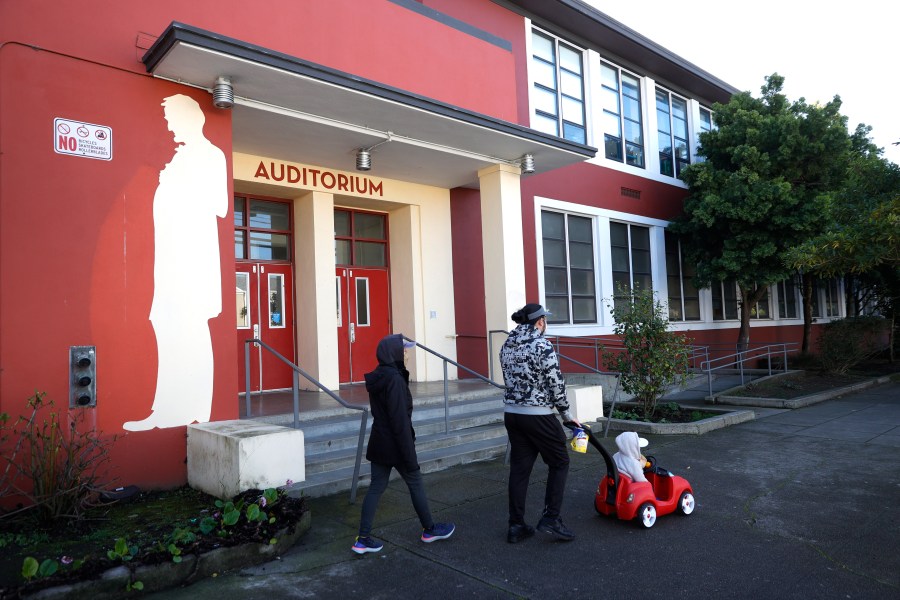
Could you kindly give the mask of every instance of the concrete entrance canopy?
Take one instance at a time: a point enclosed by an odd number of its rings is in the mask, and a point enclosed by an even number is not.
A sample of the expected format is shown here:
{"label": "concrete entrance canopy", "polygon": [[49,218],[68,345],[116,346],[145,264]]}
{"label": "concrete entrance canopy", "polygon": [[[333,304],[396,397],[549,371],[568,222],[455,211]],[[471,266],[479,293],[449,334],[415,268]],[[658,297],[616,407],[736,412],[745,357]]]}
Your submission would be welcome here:
{"label": "concrete entrance canopy", "polygon": [[[478,170],[500,164],[517,166],[524,153],[534,154],[537,174],[595,157],[596,149],[505,121],[443,103],[215,33],[173,21],[143,57],[146,69],[156,77],[211,91],[219,76],[230,77],[236,98],[233,113],[233,151],[349,170],[354,168],[356,151],[392,139],[372,151],[372,175],[445,188],[479,187]],[[316,144],[302,143],[313,138]]]}

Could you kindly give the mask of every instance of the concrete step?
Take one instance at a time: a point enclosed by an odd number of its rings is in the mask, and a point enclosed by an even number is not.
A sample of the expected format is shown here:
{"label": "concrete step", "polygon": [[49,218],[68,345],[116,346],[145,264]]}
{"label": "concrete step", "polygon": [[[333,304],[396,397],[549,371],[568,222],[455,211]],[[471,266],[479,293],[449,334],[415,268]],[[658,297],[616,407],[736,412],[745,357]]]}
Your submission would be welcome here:
{"label": "concrete step", "polygon": [[[499,438],[503,438],[505,444],[506,432],[501,420],[497,419],[494,423],[453,430],[448,433],[440,432],[428,435],[416,434],[416,448],[417,454],[420,458],[428,452],[444,450],[456,446],[462,446],[472,442]],[[306,469],[307,479],[312,474],[325,471],[336,470],[351,466],[355,463],[357,448],[355,444],[344,449],[312,454],[306,453]],[[363,461],[366,447],[364,443],[363,450]]]}
{"label": "concrete step", "polygon": [[[505,453],[507,440],[503,419],[502,395],[494,388],[485,385],[485,389],[477,389],[454,395],[445,409],[443,396],[414,397],[413,425],[416,432],[416,448],[422,472],[430,472],[469,462],[488,459]],[[306,480],[293,485],[288,492],[295,495],[319,496],[347,490],[351,487],[359,439],[361,411],[348,410],[339,414],[332,411],[324,411],[319,418],[308,417],[300,422],[300,428],[304,434],[304,447]],[[264,417],[257,419],[268,423],[293,426],[293,414]],[[359,485],[364,486],[369,484],[369,463],[362,457]],[[371,426],[371,416],[367,421],[363,447],[364,453]]]}
{"label": "concrete step", "polygon": [[[420,467],[424,473],[442,470],[458,465],[483,460],[488,460],[505,454],[507,440],[504,428],[501,436],[472,441],[443,448],[423,451],[418,453]],[[341,468],[307,475],[306,481],[294,484],[287,492],[292,496],[303,496],[318,497],[350,490],[354,466],[350,465]],[[362,496],[370,482],[370,470],[369,463],[363,459],[360,469],[358,486]],[[400,477],[396,471],[392,471],[391,479]]]}
{"label": "concrete step", "polygon": [[[443,416],[418,419],[415,410],[413,424],[418,439],[433,434],[444,433],[446,429],[453,431],[495,423],[502,423],[503,417],[502,409],[493,404],[486,408],[482,405],[475,405],[467,412],[460,414],[452,414],[446,422]],[[311,429],[301,426],[304,433],[307,456],[351,448],[355,449],[358,443],[361,417],[358,416],[341,428],[336,423],[326,429]],[[365,439],[367,440],[371,425],[371,417],[367,422]]]}

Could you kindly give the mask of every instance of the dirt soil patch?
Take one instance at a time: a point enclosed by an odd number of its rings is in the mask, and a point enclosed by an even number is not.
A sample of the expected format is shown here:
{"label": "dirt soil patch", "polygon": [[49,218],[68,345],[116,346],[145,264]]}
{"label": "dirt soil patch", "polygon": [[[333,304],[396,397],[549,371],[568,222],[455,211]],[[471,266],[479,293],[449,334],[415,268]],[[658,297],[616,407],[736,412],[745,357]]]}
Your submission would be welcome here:
{"label": "dirt soil patch", "polygon": [[803,371],[774,377],[763,381],[753,382],[747,385],[743,389],[727,393],[731,396],[791,399],[801,397],[848,386],[865,381],[872,377],[857,375],[839,375],[824,373]]}
{"label": "dirt soil patch", "polygon": [[744,388],[727,394],[732,396],[792,399],[849,386],[883,376],[900,376],[900,361],[890,362],[883,359],[874,359],[857,366],[846,374],[835,374],[813,369],[770,378],[763,381],[752,382]]}
{"label": "dirt soil patch", "polygon": [[[130,500],[88,510],[84,519],[59,523],[49,527],[40,527],[29,512],[0,519],[0,598],[13,598],[26,588],[30,592],[46,587],[92,579],[114,566],[127,562],[129,566],[176,562],[171,543],[179,555],[202,554],[218,548],[250,543],[269,544],[278,531],[287,528],[290,533],[308,509],[304,498],[294,498],[281,494],[277,501],[262,508],[268,518],[251,522],[243,515],[234,525],[220,526],[205,535],[199,526],[207,517],[222,522],[223,512],[213,497],[188,487],[170,491],[139,493]],[[56,561],[57,569],[52,575],[37,575],[26,585],[21,571],[26,557],[33,557],[39,564],[47,560]],[[234,499],[235,503],[243,499],[245,507],[258,502],[263,492],[251,489]],[[109,558],[108,551],[115,551],[118,539],[126,540],[129,558]]]}

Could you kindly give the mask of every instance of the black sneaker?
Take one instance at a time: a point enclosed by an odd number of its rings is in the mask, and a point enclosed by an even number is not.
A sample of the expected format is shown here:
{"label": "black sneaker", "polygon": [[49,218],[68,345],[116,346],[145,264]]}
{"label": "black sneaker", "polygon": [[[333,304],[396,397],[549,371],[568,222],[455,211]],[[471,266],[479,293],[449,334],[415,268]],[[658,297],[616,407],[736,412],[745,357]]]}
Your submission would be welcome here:
{"label": "black sneaker", "polygon": [[507,539],[508,543],[518,543],[534,535],[536,529],[526,524],[514,524],[509,526]]}
{"label": "black sneaker", "polygon": [[546,517],[542,517],[537,526],[537,530],[556,536],[559,540],[568,541],[574,539],[575,534],[565,526],[559,517],[554,518]]}

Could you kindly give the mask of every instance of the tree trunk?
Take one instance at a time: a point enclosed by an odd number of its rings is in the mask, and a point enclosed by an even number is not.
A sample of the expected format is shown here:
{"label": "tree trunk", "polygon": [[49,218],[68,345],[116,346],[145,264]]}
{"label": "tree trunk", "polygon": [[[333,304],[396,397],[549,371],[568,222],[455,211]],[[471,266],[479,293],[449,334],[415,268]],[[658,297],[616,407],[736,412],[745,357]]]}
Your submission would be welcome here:
{"label": "tree trunk", "polygon": [[749,308],[751,305],[749,300],[750,294],[743,286],[739,286],[741,301],[739,308],[740,320],[740,326],[737,343],[737,352],[744,352],[749,348],[750,334],[750,328],[749,324],[750,318],[750,312]]}
{"label": "tree trunk", "polygon": [[737,347],[737,352],[743,352],[749,348],[750,338],[750,318],[752,309],[760,300],[767,290],[767,286],[763,285],[758,285],[750,289],[746,289],[739,285],[739,289],[741,297],[741,304],[739,308],[740,314],[740,326]]}
{"label": "tree trunk", "polygon": [[813,321],[812,310],[812,293],[813,289],[812,282],[812,276],[808,273],[801,273],[801,288],[803,319],[803,335],[801,347],[801,351],[804,355],[809,353],[810,345],[811,329]]}

